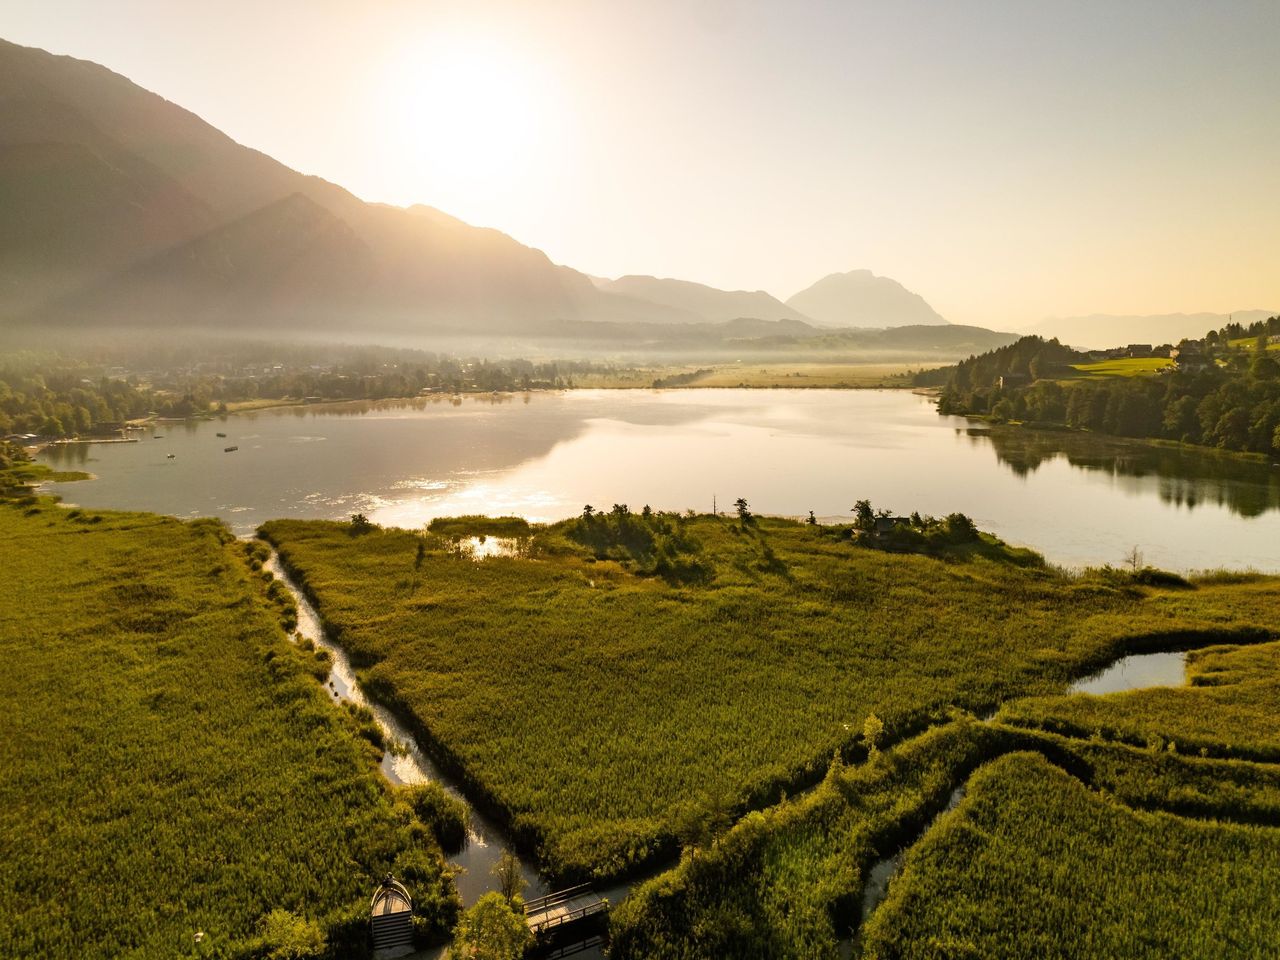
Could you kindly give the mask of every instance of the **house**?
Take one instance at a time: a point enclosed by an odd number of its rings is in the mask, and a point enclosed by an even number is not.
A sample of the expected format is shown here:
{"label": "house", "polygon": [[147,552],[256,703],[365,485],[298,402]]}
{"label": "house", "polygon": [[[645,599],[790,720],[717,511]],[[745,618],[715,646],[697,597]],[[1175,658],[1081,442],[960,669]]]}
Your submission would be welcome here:
{"label": "house", "polygon": [[909,517],[877,516],[874,523],[873,534],[878,539],[888,536],[901,527],[910,527],[911,521]]}
{"label": "house", "polygon": [[1199,372],[1211,366],[1211,362],[1204,352],[1200,341],[1186,341],[1182,344],[1170,350],[1168,355],[1174,362],[1178,371],[1193,372]]}
{"label": "house", "polygon": [[1125,351],[1126,355],[1130,358],[1149,358],[1153,356],[1154,352],[1154,348],[1152,344],[1129,344]]}

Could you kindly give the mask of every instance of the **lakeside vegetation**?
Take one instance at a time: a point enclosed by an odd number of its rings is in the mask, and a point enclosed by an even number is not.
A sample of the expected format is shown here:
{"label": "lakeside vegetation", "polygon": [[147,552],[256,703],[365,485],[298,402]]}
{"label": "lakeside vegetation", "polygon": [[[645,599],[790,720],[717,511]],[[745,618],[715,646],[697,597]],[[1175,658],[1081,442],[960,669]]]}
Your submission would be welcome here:
{"label": "lakeside vegetation", "polygon": [[[1249,761],[1276,758],[1280,731],[1272,715],[1280,677],[1277,580],[1252,574],[1185,579],[1141,568],[1087,571],[1073,576],[1049,567],[1034,553],[1005,546],[961,516],[896,518],[859,500],[846,526],[755,517],[744,500],[730,517],[683,515],[615,505],[544,527],[514,517],[456,517],[434,521],[421,533],[353,523],[274,521],[264,531],[348,651],[367,691],[409,721],[410,728],[465,784],[468,794],[511,826],[518,843],[558,878],[599,880],[641,869],[682,852],[676,868],[644,884],[613,913],[611,957],[836,957],[841,939],[859,926],[859,905],[871,866],[911,843],[976,770],[981,779],[1011,753],[1062,776],[1124,814],[1114,822],[1134,831],[1146,815],[1206,818],[1272,830],[1280,813],[1280,769]],[[266,545],[232,543],[216,522],[181,523],[143,514],[99,514],[58,508],[27,494],[0,509],[57,537],[131,529],[198,531],[247,589],[224,613],[207,592],[226,589],[216,576],[192,597],[200,614],[166,613],[172,598],[151,593],[149,575],[135,610],[142,633],[185,630],[195,621],[222,636],[198,647],[206,661],[227,658],[226,621],[273,638],[247,658],[271,678],[309,688],[379,808],[367,814],[376,852],[358,854],[409,880],[424,915],[417,922],[423,939],[441,938],[459,915],[437,844],[455,851],[465,839],[467,811],[437,786],[389,790],[372,773],[382,738],[361,710],[332,710],[314,682],[328,666],[311,651],[285,643],[279,626],[293,623],[288,595],[258,574]],[[367,948],[367,916],[360,912],[379,865],[318,911],[306,899],[256,902],[223,955],[250,958],[287,942],[300,956],[357,956]],[[1191,654],[1191,688],[1063,697],[1062,686],[1122,653],[1213,645]],[[891,905],[915,894],[919,874],[904,872],[862,933],[855,955],[955,956],[957,939],[934,942],[911,908],[905,920]],[[221,723],[211,703],[226,682],[244,685],[224,664],[182,683],[196,691],[194,715]],[[510,537],[522,543],[517,556],[471,560],[452,545],[463,537]],[[1012,811],[1009,823],[983,826],[1015,850],[1029,842],[1038,807]],[[1008,930],[971,930],[978,955],[1015,955]],[[1167,926],[1168,937],[1208,939],[1221,917],[1199,923],[1189,911]],[[182,583],[187,573],[129,540],[117,556],[160,563],[164,583]],[[1071,845],[1071,818],[1042,820],[1046,843]],[[1031,867],[1013,869],[1002,909],[1014,912]],[[920,896],[931,898],[975,875],[927,877]],[[193,725],[177,692],[167,746]],[[945,816],[912,849],[912,859],[970,807]],[[1100,861],[1123,882],[1125,837]],[[1269,918],[1242,933],[1239,943],[1257,944],[1275,930]],[[1146,889],[1127,892],[1135,916],[1154,910]],[[14,488],[32,467],[7,446]],[[474,910],[460,929],[469,937],[491,926]],[[317,775],[309,752],[292,776]],[[194,564],[214,556],[176,543]],[[1023,926],[1054,918],[1052,901]],[[216,741],[197,760],[215,770]],[[56,541],[33,529],[30,550]],[[1264,882],[1243,862],[1240,882]],[[1003,704],[995,722],[974,717]]]}
{"label": "lakeside vegetation", "polygon": [[973,776],[965,801],[909,853],[902,875],[867,928],[864,957],[881,960],[971,957],[1048,958],[1180,957],[1184,959],[1267,956],[1280,938],[1280,902],[1274,893],[1280,874],[1280,829],[1189,820],[1133,810],[1094,792],[1038,755],[1015,754],[996,761]]}
{"label": "lakeside vegetation", "polygon": [[1136,346],[1147,355],[1099,358],[1053,341],[1031,336],[950,367],[918,374],[915,383],[940,388],[938,412],[1092,431],[1123,437],[1156,438],[1273,458],[1280,457],[1280,364],[1272,348],[1272,338],[1280,335],[1280,316],[1242,327],[1237,323],[1195,341],[1181,341],[1176,349]]}
{"label": "lakeside vegetation", "polygon": [[[627,960],[658,956],[676,958],[837,957],[841,942],[854,938],[853,956],[1039,956],[1006,952],[990,944],[968,951],[959,936],[940,944],[929,939],[930,926],[913,922],[910,948],[902,948],[901,916],[865,915],[864,894],[872,867],[911,845],[924,830],[921,844],[933,843],[955,814],[942,814],[959,788],[980,789],[983,765],[1006,755],[1033,752],[1082,790],[1087,787],[1119,809],[1164,811],[1233,823],[1270,825],[1269,844],[1280,842],[1275,826],[1280,800],[1280,772],[1273,766],[1185,757],[1172,752],[1064,737],[960,717],[855,765],[834,764],[817,790],[747,816],[722,835],[687,850],[678,867],[640,886],[611,916],[612,957]],[[987,920],[994,939],[1016,928],[1031,938],[1050,939],[1062,935],[1044,916],[1024,917],[1017,904],[1026,887],[1008,884]],[[933,890],[924,906],[911,901],[914,878],[909,870],[889,885],[895,910],[946,914],[953,892]],[[1076,846],[1087,842],[1049,812],[1025,811],[1023,828],[1051,836],[1055,845]],[[1087,845],[1071,882],[1122,890],[1136,872],[1119,866],[1109,875],[1088,866]],[[1141,887],[1124,894],[1132,909],[1158,911]],[[1091,915],[1073,919],[1071,944],[1091,936]],[[1245,866],[1240,882],[1266,883],[1266,871],[1251,874]],[[966,876],[971,890],[988,890],[987,878]],[[1102,956],[1134,956],[1132,945]],[[1127,841],[1122,833],[1110,841],[1118,847]],[[1261,947],[1268,939],[1254,935],[1253,947]],[[1033,889],[1040,881],[1022,878]]]}
{"label": "lakeside vegetation", "polygon": [[221,342],[209,339],[196,344],[84,348],[71,355],[47,351],[14,351],[0,355],[0,436],[29,434],[44,439],[112,433],[130,421],[152,418],[188,418],[306,401],[367,400],[415,397],[424,393],[477,393],[563,389],[592,383],[648,386],[653,372],[603,361],[499,359],[456,357],[427,351],[390,348]]}
{"label": "lakeside vegetation", "polygon": [[275,520],[262,529],[316,602],[321,616],[352,657],[367,690],[396,711],[554,877],[569,879],[618,876],[675,851],[687,823],[740,815],[820,779],[833,753],[859,757],[867,718],[875,714],[886,743],[910,735],[958,707],[981,713],[1015,696],[1057,693],[1072,679],[1130,649],[1170,642],[1179,633],[1220,630],[1211,606],[1170,607],[1163,599],[1173,593],[1209,602],[1220,587],[1154,589],[1117,570],[1071,578],[994,543],[975,551],[971,540],[933,556],[890,552],[857,530],[769,518],[689,516],[627,511],[620,506],[535,530],[529,556],[466,561],[409,531],[376,529],[355,537],[349,524]]}
{"label": "lakeside vegetation", "polygon": [[653,382],[655,387],[774,388],[813,388],[836,389],[867,388],[902,388],[911,386],[913,373],[921,367],[918,363],[884,363],[850,361],[846,362],[746,363],[720,364],[662,378]]}
{"label": "lakeside vegetation", "polygon": [[[1280,719],[1275,706],[1280,703],[1280,643],[1251,646],[1218,645],[1188,653],[1187,687],[1136,690],[1104,697],[1055,697],[1013,702],[1003,708],[998,716],[1006,722],[1066,733],[1209,756],[1242,758],[1280,763]],[[1268,595],[1272,617],[1279,613],[1274,584],[1258,584],[1258,593]]]}
{"label": "lakeside vegetation", "polygon": [[[1097,791],[1133,821],[1137,811],[1157,811],[1242,825],[1263,824],[1268,830],[1224,834],[1223,856],[1260,837],[1234,875],[1256,890],[1272,881],[1266,859],[1279,839],[1280,767],[1218,758],[1193,736],[1198,727],[1247,746],[1231,755],[1272,758],[1264,750],[1274,736],[1276,642],[1258,642],[1274,636],[1280,600],[1275,577],[1205,576],[1179,589],[1141,590],[1150,632],[1127,640],[1130,651],[1217,644],[1190,654],[1190,687],[1133,691],[1102,696],[1045,696],[1016,700],[988,723],[962,717],[874,755],[862,765],[834,765],[819,788],[805,796],[747,816],[719,839],[702,848],[688,848],[678,868],[642,885],[612,916],[613,957],[832,957],[863,918],[859,906],[872,865],[912,842],[975,768],[1006,754],[1033,750],[1082,790]],[[1066,884],[1122,892],[1114,916],[1158,915],[1165,903],[1145,885],[1133,885],[1145,840],[1116,828],[1101,864],[1090,857],[1089,835],[1075,832],[1078,821],[1052,810],[1014,809],[1015,836],[994,846],[990,861],[969,871],[964,849],[953,850],[945,879],[934,880],[938,860],[923,852],[907,860],[921,865],[892,882],[889,901],[865,928],[854,957],[1069,956],[1080,942],[1108,943],[1091,957],[1142,955],[1142,943],[1113,923],[1095,933],[1095,913],[1065,915],[1021,910],[1024,895],[1035,901],[1047,882],[1029,874],[1043,859],[1006,866],[1005,859],[1022,855],[1016,845],[1038,835],[1043,843],[1079,851],[1068,867],[1056,866],[1058,909],[1065,910]],[[1276,937],[1275,919],[1256,924],[1248,903],[1233,900],[1204,914],[1188,911],[1162,929],[1170,943],[1209,944],[1230,918],[1241,924],[1239,955],[1253,956]],[[1161,894],[1201,900],[1217,888],[1209,875],[1184,877],[1181,888]],[[1076,581],[1119,584],[1163,578],[1103,569]],[[1173,844],[1185,826],[1195,839],[1201,823],[1173,821],[1163,841]],[[927,844],[945,845],[939,833],[958,816],[950,813],[924,835]],[[1098,710],[1136,735],[1121,737],[1089,714]],[[957,889],[962,910],[978,911],[947,922]],[[1160,860],[1171,871],[1178,854],[1166,852]],[[1184,955],[1180,947],[1149,955]],[[1061,722],[1077,713],[1090,722]],[[1220,643],[1248,637],[1249,645]],[[994,898],[974,892],[999,890]]]}
{"label": "lakeside vegetation", "polygon": [[253,557],[215,521],[182,522],[154,515],[67,510],[46,499],[21,496],[0,501],[5,580],[0,596],[0,644],[7,666],[0,684],[5,710],[0,791],[0,955],[58,958],[211,956],[357,957],[368,955],[367,899],[376,882],[391,869],[413,886],[423,940],[441,940],[453,925],[459,904],[438,846],[410,803],[383,784],[358,722],[326,702],[311,654],[288,641],[281,623],[291,605],[253,569]]}

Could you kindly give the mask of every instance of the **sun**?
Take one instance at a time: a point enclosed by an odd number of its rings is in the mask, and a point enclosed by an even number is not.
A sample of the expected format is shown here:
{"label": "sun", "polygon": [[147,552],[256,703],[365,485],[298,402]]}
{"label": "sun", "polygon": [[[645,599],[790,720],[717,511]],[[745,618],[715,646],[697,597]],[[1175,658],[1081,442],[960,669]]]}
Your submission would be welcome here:
{"label": "sun", "polygon": [[451,197],[517,185],[544,155],[554,121],[553,100],[545,70],[519,50],[488,36],[443,33],[406,46],[388,63],[382,96],[386,122],[397,132],[400,145],[432,198],[446,203]]}

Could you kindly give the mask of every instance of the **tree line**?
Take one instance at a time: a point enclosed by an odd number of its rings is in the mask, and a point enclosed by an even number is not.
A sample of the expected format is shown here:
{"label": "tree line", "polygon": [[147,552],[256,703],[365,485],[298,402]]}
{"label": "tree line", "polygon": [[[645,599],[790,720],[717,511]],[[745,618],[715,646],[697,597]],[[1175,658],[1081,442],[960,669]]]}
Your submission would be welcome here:
{"label": "tree line", "polygon": [[1125,437],[1165,439],[1263,455],[1280,455],[1280,363],[1269,339],[1280,334],[1280,316],[1250,325],[1231,324],[1196,341],[1182,341],[1178,347],[1199,357],[1199,363],[1178,365],[1153,376],[1122,376],[1098,380],[1055,379],[1067,365],[1094,359],[1054,341],[1033,336],[951,367],[918,376],[918,384],[942,386],[938,407],[941,414],[976,415],[1043,426],[1063,426]]}
{"label": "tree line", "polygon": [[165,355],[155,367],[156,357],[124,367],[111,365],[111,359],[71,359],[43,353],[14,353],[0,360],[0,435],[33,434],[45,439],[110,432],[128,421],[149,417],[184,418],[226,411],[228,404],[245,401],[317,398],[328,400],[370,400],[411,397],[426,393],[499,392],[572,388],[577,377],[587,373],[613,372],[613,368],[582,361],[552,361],[461,359],[418,351],[352,349],[335,357],[329,353],[312,356],[290,352],[277,363],[270,352],[250,359],[233,352],[220,356]]}

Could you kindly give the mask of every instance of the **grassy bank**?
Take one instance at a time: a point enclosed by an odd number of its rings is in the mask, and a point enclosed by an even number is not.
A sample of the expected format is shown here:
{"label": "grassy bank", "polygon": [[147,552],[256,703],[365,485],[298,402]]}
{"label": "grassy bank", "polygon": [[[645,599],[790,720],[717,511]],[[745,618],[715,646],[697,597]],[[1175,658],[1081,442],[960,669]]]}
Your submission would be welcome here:
{"label": "grassy bank", "polygon": [[[1077,736],[1093,736],[1138,745],[1149,744],[1186,753],[1280,762],[1280,655],[1280,643],[1244,647],[1223,645],[1188,653],[1188,687],[1144,689],[1102,696],[1053,697],[1014,702],[1001,710],[1000,719],[1020,726],[1037,727]],[[1280,607],[1275,588],[1267,587],[1273,602]]]}
{"label": "grassy bank", "polygon": [[0,695],[5,705],[0,738],[5,774],[0,780],[0,955],[57,958],[263,956],[289,938],[308,943],[325,936],[328,956],[362,956],[367,950],[367,897],[388,869],[408,878],[422,909],[423,932],[441,935],[451,924],[457,903],[437,846],[406,800],[397,800],[379,779],[368,744],[327,700],[312,672],[314,663],[287,640],[281,625],[282,609],[240,545],[216,521],[181,522],[151,515],[70,511],[30,497],[0,502],[3,586],[0,590]]}
{"label": "grassy bank", "polygon": [[575,520],[537,530],[529,559],[460,560],[404,530],[357,535],[345,524],[276,520],[263,529],[312,594],[329,627],[351,655],[368,690],[400,713],[554,875],[569,877],[617,875],[675,849],[684,824],[702,817],[739,814],[820,779],[833,752],[859,756],[868,715],[883,721],[885,743],[917,731],[954,705],[981,713],[1014,696],[1057,693],[1072,679],[1135,645],[1160,643],[1179,630],[1213,629],[1214,622],[1163,606],[1164,592],[1102,579],[1068,579],[984,541],[933,558],[858,547],[834,529],[768,518],[745,524],[721,516],[632,518],[627,528],[635,543],[593,541]]}

